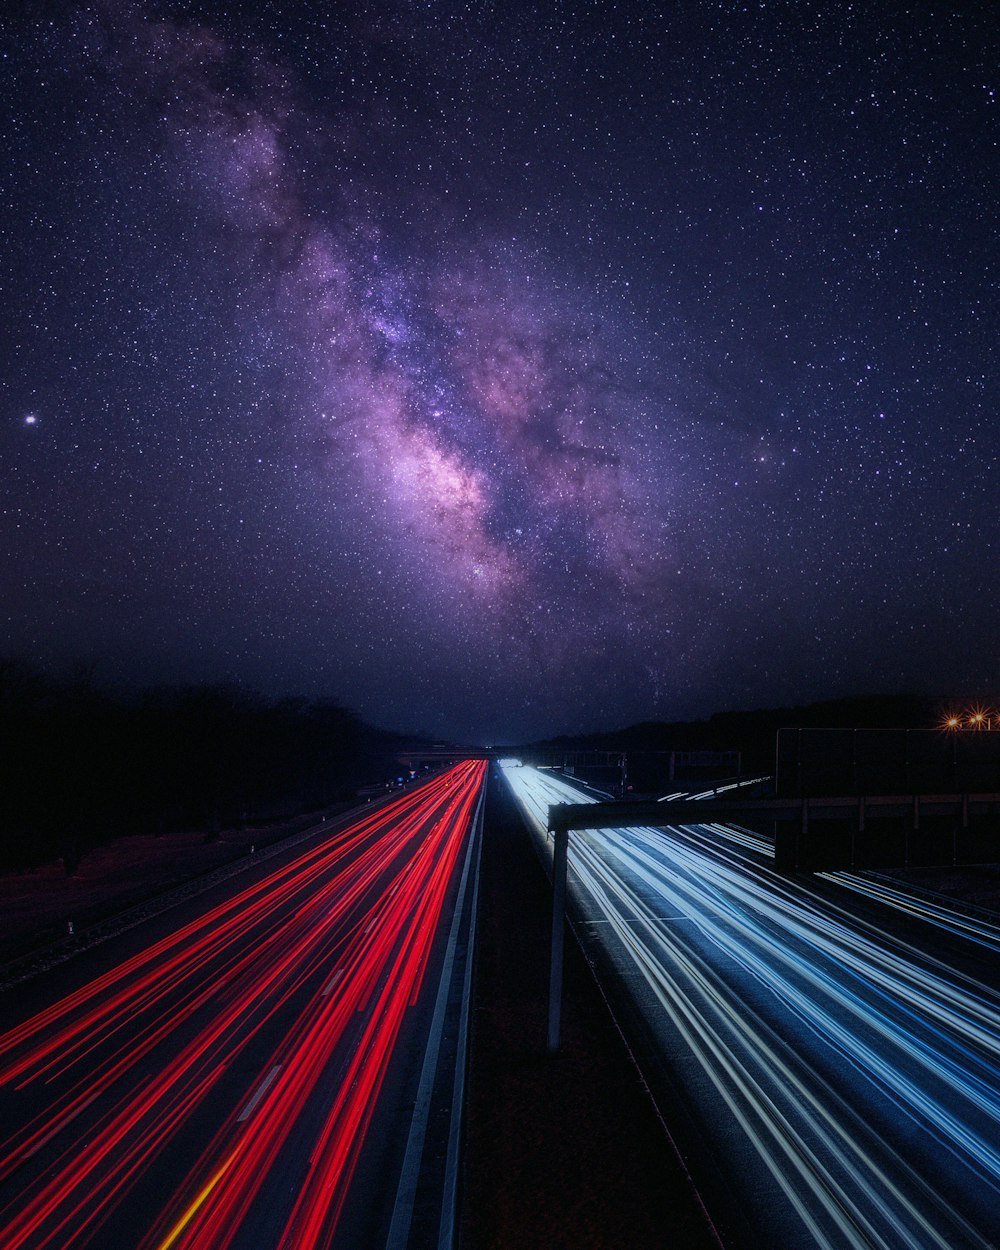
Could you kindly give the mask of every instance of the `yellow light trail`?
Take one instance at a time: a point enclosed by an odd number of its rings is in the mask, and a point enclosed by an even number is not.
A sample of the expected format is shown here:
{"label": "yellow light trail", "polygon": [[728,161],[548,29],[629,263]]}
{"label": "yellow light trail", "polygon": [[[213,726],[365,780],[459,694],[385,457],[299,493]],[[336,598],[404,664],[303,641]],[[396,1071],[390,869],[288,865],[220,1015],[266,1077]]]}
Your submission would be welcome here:
{"label": "yellow light trail", "polygon": [[158,1246],[156,1250],[171,1250],[195,1216],[217,1186],[231,1166],[240,1151],[236,1150],[227,1158],[215,1173],[203,1187],[165,1238]]}

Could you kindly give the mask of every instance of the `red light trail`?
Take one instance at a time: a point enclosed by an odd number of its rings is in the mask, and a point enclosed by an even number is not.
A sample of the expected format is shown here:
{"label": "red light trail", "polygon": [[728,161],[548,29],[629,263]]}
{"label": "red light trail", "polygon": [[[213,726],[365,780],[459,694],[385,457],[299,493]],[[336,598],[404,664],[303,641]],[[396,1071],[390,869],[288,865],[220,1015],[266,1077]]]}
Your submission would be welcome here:
{"label": "red light trail", "polygon": [[[319,1250],[330,1247],[408,1010],[417,1001],[485,775],[485,763],[470,761],[397,798],[0,1037],[0,1109],[7,1127],[0,1159],[4,1206],[0,1211],[0,1243],[8,1250],[91,1246],[122,1204],[137,1203],[152,1169],[171,1151],[170,1199],[151,1214],[135,1243],[141,1250],[226,1250],[242,1234],[253,1204],[274,1206],[267,1178],[277,1163],[297,1177],[280,1232],[280,1250]],[[193,1123],[216,1117],[192,1151]]]}

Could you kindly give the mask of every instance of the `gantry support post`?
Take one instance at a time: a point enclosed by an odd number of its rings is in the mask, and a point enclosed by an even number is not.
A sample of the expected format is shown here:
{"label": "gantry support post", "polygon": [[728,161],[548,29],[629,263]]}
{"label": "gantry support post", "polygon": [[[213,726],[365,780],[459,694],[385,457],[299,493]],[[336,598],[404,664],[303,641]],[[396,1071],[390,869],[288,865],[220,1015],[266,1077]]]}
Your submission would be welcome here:
{"label": "gantry support post", "polygon": [[552,872],[553,894],[548,1031],[548,1049],[550,1053],[557,1052],[560,1044],[561,1010],[564,952],[565,906],[568,848],[568,829],[562,828],[554,832]]}

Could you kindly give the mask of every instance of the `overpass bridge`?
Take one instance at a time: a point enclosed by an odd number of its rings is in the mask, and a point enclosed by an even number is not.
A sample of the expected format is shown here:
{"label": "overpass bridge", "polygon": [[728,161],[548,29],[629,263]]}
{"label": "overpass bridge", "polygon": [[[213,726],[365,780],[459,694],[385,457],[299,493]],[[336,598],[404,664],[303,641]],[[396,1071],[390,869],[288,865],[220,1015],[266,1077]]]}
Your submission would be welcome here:
{"label": "overpass bridge", "polygon": [[548,828],[557,836],[556,847],[570,830],[649,827],[715,823],[744,825],[760,833],[774,832],[776,868],[788,871],[950,866],[1000,861],[1000,793],[965,794],[841,795],[794,798],[688,799],[654,802],[560,803],[549,807]]}

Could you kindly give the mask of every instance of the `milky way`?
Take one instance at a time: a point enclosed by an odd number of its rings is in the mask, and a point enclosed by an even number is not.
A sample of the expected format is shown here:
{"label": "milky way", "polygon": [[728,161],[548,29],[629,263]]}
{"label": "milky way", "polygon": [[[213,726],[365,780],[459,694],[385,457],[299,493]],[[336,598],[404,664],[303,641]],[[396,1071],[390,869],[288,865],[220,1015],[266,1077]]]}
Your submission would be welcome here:
{"label": "milky way", "polygon": [[47,664],[84,659],[115,682],[234,680],[270,692],[333,696],[380,723],[487,741],[892,688],[1000,698],[992,568],[1000,519],[997,401],[998,26],[992,5],[865,6],[686,2],[668,6],[473,5],[251,6],[237,18],[211,5],[70,5],[20,18],[4,35],[0,397],[2,650]]}

